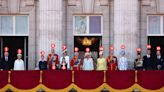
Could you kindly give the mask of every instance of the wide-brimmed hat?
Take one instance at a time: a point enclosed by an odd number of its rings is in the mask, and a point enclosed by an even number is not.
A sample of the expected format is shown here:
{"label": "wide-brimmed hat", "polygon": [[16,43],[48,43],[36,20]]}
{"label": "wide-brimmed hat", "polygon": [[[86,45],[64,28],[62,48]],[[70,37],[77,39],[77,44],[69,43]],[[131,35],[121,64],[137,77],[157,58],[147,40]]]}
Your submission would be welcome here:
{"label": "wide-brimmed hat", "polygon": [[119,53],[122,55],[125,55],[125,50],[123,50]]}
{"label": "wide-brimmed hat", "polygon": [[79,55],[79,53],[77,52],[75,52],[74,55]]}
{"label": "wide-brimmed hat", "polygon": [[66,49],[62,51],[63,54],[67,52],[67,49]]}
{"label": "wide-brimmed hat", "polygon": [[17,54],[17,56],[22,56],[22,54]]}
{"label": "wide-brimmed hat", "polygon": [[100,50],[99,55],[102,55],[103,53],[103,51],[101,51]]}
{"label": "wide-brimmed hat", "polygon": [[91,53],[87,52],[86,52],[84,56],[86,57],[87,56],[91,56]]}

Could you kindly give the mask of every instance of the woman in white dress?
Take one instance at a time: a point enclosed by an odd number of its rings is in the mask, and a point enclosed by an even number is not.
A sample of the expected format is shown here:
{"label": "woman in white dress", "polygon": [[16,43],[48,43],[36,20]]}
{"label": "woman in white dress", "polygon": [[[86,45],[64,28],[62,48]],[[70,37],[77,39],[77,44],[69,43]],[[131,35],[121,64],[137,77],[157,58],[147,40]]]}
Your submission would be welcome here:
{"label": "woman in white dress", "polygon": [[20,58],[22,58],[22,54],[17,54],[17,58],[14,63],[14,70],[25,70],[24,65],[24,61]]}
{"label": "woman in white dress", "polygon": [[91,53],[87,52],[86,54],[85,52],[85,57],[83,63],[83,70],[94,70],[93,61],[93,59],[91,57]]}

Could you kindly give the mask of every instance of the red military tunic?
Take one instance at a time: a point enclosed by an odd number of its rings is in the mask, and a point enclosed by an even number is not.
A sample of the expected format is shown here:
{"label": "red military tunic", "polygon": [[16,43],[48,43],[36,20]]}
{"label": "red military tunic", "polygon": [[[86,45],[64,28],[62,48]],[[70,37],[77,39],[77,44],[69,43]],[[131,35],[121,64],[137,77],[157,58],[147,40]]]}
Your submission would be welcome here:
{"label": "red military tunic", "polygon": [[[50,70],[54,70],[55,69],[56,71],[57,68],[58,63],[59,65],[58,56],[57,54],[52,55],[54,54],[49,54],[47,60],[49,67]],[[55,66],[52,66],[52,62],[56,63],[55,64]],[[55,57],[53,56],[56,56],[56,60],[54,60]]]}
{"label": "red military tunic", "polygon": [[108,56],[107,61],[108,70],[117,70],[117,65],[118,61],[117,63],[117,58],[114,56]]}
{"label": "red military tunic", "polygon": [[75,71],[80,70],[81,61],[82,60],[78,59],[79,58],[75,56],[71,61],[70,63],[71,69],[73,69]]}

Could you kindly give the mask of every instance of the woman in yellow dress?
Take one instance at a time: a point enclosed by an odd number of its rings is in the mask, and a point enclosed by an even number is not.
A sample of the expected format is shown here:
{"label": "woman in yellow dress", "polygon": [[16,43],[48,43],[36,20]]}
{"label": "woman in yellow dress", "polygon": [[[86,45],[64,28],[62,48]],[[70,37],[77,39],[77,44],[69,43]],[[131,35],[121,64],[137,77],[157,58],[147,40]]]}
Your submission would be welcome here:
{"label": "woman in yellow dress", "polygon": [[103,58],[103,51],[100,51],[99,54],[99,58],[97,60],[97,70],[107,70],[107,63],[105,58]]}

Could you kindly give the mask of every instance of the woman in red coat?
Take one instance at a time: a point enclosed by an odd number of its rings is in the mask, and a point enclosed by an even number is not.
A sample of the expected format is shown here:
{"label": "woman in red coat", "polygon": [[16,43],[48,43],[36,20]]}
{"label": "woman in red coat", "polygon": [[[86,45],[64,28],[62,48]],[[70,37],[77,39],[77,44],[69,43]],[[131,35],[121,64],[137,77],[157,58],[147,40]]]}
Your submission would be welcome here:
{"label": "woman in red coat", "polygon": [[111,55],[107,57],[107,62],[108,70],[117,70],[117,57],[113,56],[115,55]]}

